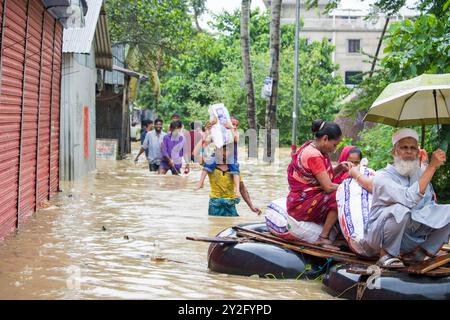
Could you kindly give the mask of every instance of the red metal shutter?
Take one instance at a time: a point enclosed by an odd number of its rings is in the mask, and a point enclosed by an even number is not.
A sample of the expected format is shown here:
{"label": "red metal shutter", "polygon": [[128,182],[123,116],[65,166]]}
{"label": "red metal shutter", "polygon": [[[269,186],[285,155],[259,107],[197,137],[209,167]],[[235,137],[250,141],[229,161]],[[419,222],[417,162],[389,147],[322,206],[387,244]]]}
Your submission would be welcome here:
{"label": "red metal shutter", "polygon": [[14,228],[16,224],[17,205],[18,197],[18,181],[21,115],[22,85],[24,62],[24,47],[26,16],[26,7],[23,0],[14,1],[2,0],[7,2],[6,3],[1,56],[2,62],[2,71],[0,98],[0,115],[3,138],[1,142],[0,163],[1,163],[0,196],[0,235],[4,235]]}
{"label": "red metal shutter", "polygon": [[0,0],[1,37],[0,48],[0,238],[4,237],[54,193],[58,191],[59,152],[60,92],[62,44],[62,26],[45,11],[41,1],[29,0]]}
{"label": "red metal shutter", "polygon": [[37,160],[36,156],[37,148],[37,132],[36,128],[38,116],[39,98],[39,84],[41,49],[42,25],[42,19],[44,11],[43,4],[39,1],[30,1],[28,12],[28,20],[26,48],[24,94],[23,109],[22,146],[21,150],[22,156],[21,160],[20,181],[20,196],[19,223],[34,212],[36,208],[36,166]]}
{"label": "red metal shutter", "polygon": [[53,56],[52,97],[52,103],[51,110],[52,114],[51,127],[51,150],[50,173],[50,196],[59,191],[59,148],[60,126],[60,101],[61,75],[62,53],[62,48],[63,28],[61,24],[55,22]]}
{"label": "red metal shutter", "polygon": [[50,113],[52,89],[52,63],[54,43],[54,19],[46,11],[43,36],[43,58],[41,82],[41,101],[39,123],[39,147],[38,162],[37,166],[38,170],[38,208],[49,198],[50,158]]}

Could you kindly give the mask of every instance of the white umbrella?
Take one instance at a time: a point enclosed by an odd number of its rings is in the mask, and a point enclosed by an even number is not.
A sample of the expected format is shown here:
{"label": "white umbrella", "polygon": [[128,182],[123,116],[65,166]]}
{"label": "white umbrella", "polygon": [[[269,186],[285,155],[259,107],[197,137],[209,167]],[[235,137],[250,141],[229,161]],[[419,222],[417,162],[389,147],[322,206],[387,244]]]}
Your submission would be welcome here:
{"label": "white umbrella", "polygon": [[404,81],[396,82],[387,86],[372,105],[364,119],[366,121],[381,123],[397,127],[419,125],[446,124],[450,124],[450,74],[423,74],[423,75]]}

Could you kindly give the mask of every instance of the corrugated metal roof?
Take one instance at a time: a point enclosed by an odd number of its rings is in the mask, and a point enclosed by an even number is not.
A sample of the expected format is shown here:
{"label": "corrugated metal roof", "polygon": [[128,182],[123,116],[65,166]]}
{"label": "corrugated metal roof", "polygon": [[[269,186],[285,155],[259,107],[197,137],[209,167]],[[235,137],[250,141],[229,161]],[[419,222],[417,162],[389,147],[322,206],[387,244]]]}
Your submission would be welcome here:
{"label": "corrugated metal roof", "polygon": [[116,71],[121,72],[130,76],[130,77],[134,77],[139,79],[140,80],[144,80],[144,81],[148,80],[149,77],[145,75],[135,71],[118,66],[114,65],[113,68]]}
{"label": "corrugated metal roof", "polygon": [[63,53],[82,53],[87,54],[90,52],[95,33],[100,12],[104,0],[87,0],[89,9],[85,18],[85,24],[83,28],[70,28],[64,30],[63,41]]}
{"label": "corrugated metal roof", "polygon": [[96,63],[97,67],[109,70],[112,70],[112,56],[110,39],[107,27],[106,18],[106,14],[103,8],[103,0],[87,0],[89,9],[85,18],[85,24],[83,28],[72,28],[64,30],[63,43],[63,53],[77,53],[88,54],[91,50],[92,45],[95,41],[96,55]]}
{"label": "corrugated metal roof", "polygon": [[107,19],[106,14],[102,6],[96,28],[95,37],[96,59],[96,67],[108,70],[112,70],[113,64],[111,42],[108,31],[107,26]]}
{"label": "corrugated metal roof", "polygon": [[[124,45],[120,44],[116,44],[112,46],[113,61],[113,65],[124,67],[125,55],[125,49]],[[114,84],[123,85],[124,83],[124,74],[120,72],[116,71],[112,71],[112,72],[107,71],[105,72],[105,76],[104,78],[105,84]]]}

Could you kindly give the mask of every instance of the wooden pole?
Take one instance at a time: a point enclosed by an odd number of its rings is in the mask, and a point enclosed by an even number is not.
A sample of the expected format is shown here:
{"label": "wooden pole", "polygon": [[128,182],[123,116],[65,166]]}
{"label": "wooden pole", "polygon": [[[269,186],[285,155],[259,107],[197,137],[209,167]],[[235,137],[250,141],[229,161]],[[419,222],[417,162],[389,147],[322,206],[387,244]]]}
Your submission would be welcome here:
{"label": "wooden pole", "polygon": [[298,105],[298,82],[299,60],[299,42],[300,20],[300,0],[296,0],[296,19],[295,42],[295,59],[294,82],[294,101],[292,115],[293,120],[292,129],[292,146],[296,146],[297,140],[297,127]]}

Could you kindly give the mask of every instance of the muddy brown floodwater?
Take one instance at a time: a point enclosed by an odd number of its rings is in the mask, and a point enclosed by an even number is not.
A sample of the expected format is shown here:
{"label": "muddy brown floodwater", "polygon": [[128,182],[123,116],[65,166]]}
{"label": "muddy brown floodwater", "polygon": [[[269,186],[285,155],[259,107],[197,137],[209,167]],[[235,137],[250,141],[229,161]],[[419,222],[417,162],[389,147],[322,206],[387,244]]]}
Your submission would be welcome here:
{"label": "muddy brown floodwater", "polygon": [[[0,244],[0,299],[328,299],[333,298],[323,291],[319,280],[281,280],[225,275],[209,271],[207,267],[207,255],[208,243],[187,241],[185,237],[189,235],[204,236],[213,236],[223,229],[235,224],[263,221],[263,216],[256,216],[243,202],[237,206],[241,217],[209,217],[207,213],[209,184],[205,182],[205,188],[197,192],[192,191],[200,175],[198,167],[185,177],[159,176],[148,172],[144,156],[136,166],[132,160],[113,161],[97,160],[97,170],[75,183],[61,183],[62,192],[50,202],[50,206],[40,210],[22,225],[19,232],[10,236]],[[289,158],[287,149],[281,151],[281,162],[279,166],[271,166],[242,164],[242,174],[254,203],[262,209],[272,200],[287,194],[286,168]],[[132,158],[136,154],[138,145],[134,142]]]}

